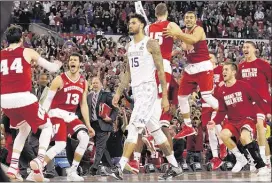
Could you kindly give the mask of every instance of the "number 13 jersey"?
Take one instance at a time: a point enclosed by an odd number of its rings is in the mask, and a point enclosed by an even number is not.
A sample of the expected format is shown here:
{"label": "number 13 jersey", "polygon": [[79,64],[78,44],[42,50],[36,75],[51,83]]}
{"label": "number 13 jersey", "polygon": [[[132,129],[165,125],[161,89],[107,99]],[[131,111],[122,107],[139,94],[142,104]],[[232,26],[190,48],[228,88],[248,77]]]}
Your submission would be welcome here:
{"label": "number 13 jersey", "polygon": [[65,72],[60,75],[61,76],[63,83],[63,88],[57,91],[56,95],[54,97],[51,105],[51,109],[55,109],[58,108],[66,111],[75,113],[79,103],[82,101],[82,97],[85,90],[85,80],[83,76],[81,74],[80,76],[76,81],[72,81]]}
{"label": "number 13 jersey", "polygon": [[131,75],[131,86],[134,87],[147,82],[156,82],[155,77],[155,73],[156,69],[154,61],[152,55],[148,50],[147,47],[147,43],[150,38],[147,36],[145,36],[144,39],[137,43],[136,42],[135,44],[133,39],[129,44],[127,54]]}

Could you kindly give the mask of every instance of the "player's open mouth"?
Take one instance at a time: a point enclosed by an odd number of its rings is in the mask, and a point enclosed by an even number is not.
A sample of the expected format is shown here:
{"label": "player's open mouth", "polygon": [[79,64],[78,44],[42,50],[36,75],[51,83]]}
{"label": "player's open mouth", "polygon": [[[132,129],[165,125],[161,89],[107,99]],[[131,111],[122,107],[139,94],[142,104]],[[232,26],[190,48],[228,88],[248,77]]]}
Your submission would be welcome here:
{"label": "player's open mouth", "polygon": [[223,74],[224,79],[227,75],[225,74]]}
{"label": "player's open mouth", "polygon": [[249,53],[248,52],[244,52],[244,55],[248,55]]}
{"label": "player's open mouth", "polygon": [[75,65],[71,65],[70,68],[75,68],[76,66]]}

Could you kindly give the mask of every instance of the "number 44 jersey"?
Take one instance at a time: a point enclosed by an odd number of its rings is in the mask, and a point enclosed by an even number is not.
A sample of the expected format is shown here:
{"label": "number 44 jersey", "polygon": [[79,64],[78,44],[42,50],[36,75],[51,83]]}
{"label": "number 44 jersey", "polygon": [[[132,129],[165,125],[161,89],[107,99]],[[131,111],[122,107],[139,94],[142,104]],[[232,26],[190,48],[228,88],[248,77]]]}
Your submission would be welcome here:
{"label": "number 44 jersey", "polygon": [[57,108],[70,112],[75,113],[79,103],[81,102],[83,94],[85,90],[85,80],[83,76],[81,74],[80,76],[76,81],[72,81],[65,72],[60,75],[61,77],[63,82],[63,86],[62,89],[58,90],[54,98],[53,99],[51,106],[51,109],[55,109]]}

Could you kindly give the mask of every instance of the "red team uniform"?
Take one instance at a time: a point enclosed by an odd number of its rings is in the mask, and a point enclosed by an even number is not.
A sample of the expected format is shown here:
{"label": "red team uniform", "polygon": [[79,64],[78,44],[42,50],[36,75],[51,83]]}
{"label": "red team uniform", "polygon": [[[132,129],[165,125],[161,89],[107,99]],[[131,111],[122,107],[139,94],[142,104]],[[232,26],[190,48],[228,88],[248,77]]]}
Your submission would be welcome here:
{"label": "red team uniform", "polygon": [[[202,40],[192,45],[194,47],[190,50],[187,50],[186,55],[188,64],[190,64],[185,68],[185,72],[183,72],[183,75],[180,82],[179,91],[179,96],[185,95],[186,96],[190,94],[197,89],[197,86],[199,86],[201,93],[205,93],[208,94],[212,92],[213,88],[213,66],[210,60],[209,53],[206,40]],[[195,28],[198,27],[197,25],[196,27],[190,31],[185,31],[186,33],[191,34],[193,33]]]}
{"label": "red team uniform", "polygon": [[[202,112],[201,119],[203,128],[204,127],[206,127],[206,126],[211,119],[212,114],[214,111],[214,109],[202,99],[201,98],[202,106]],[[214,74],[214,96],[216,96],[220,87],[218,86],[221,81],[223,81],[223,76],[222,74],[223,70],[223,66],[221,65],[219,65],[213,70]]]}
{"label": "red team uniform", "polygon": [[271,68],[269,64],[265,61],[261,59],[257,58],[256,60],[251,62],[247,62],[245,61],[239,64],[238,79],[248,83],[251,87],[255,89],[262,98],[263,99],[268,102],[264,110],[266,111],[263,111],[267,114],[271,114],[271,97],[269,93],[269,83],[271,83]]}
{"label": "red team uniform", "polygon": [[242,81],[238,80],[233,86],[229,87],[224,86],[220,87],[218,93],[219,109],[216,116],[214,120],[216,124],[220,124],[224,120],[226,115],[228,116],[228,121],[223,125],[223,129],[229,129],[236,138],[238,140],[240,136],[240,132],[242,127],[247,129],[252,132],[252,135],[255,135],[256,131],[256,117],[257,115],[264,116],[264,114],[258,114],[256,115],[256,111],[252,107],[252,103],[255,102],[262,110],[264,106],[263,101],[256,91],[248,84]]}
{"label": "red team uniform", "polygon": [[72,136],[75,133],[80,129],[87,129],[83,123],[83,122],[79,120],[75,113],[77,109],[78,105],[82,100],[82,97],[86,87],[85,84],[85,80],[83,76],[80,76],[77,81],[73,81],[68,77],[66,73],[62,73],[61,76],[63,83],[63,88],[58,91],[54,97],[50,108],[49,115],[51,119],[53,126],[53,141],[66,141],[67,136],[70,135]]}
{"label": "red team uniform", "polygon": [[30,125],[34,133],[37,131],[38,127],[46,123],[49,118],[45,111],[41,107],[36,96],[31,93],[32,89],[32,77],[31,64],[28,63],[23,56],[24,48],[19,47],[14,49],[7,49],[1,50],[1,106],[4,112],[10,119],[10,123],[11,127],[17,127],[26,122]]}
{"label": "red team uniform", "polygon": [[[172,77],[172,72],[171,63],[173,44],[174,42],[172,38],[166,38],[163,34],[164,28],[168,28],[167,27],[170,22],[171,21],[164,20],[166,21],[158,21],[154,23],[149,26],[149,37],[150,37],[158,41],[160,45],[160,48],[163,59],[164,68],[166,79],[167,84],[168,96],[170,95],[172,98],[172,104],[178,105],[177,96],[175,96],[175,84]],[[161,116],[160,120],[162,124],[163,125],[168,127],[172,118],[171,114],[167,113],[163,113]],[[158,86],[159,96],[161,99],[162,95],[162,91],[160,83],[157,72],[156,73],[156,81]],[[171,87],[171,83],[173,84]]]}

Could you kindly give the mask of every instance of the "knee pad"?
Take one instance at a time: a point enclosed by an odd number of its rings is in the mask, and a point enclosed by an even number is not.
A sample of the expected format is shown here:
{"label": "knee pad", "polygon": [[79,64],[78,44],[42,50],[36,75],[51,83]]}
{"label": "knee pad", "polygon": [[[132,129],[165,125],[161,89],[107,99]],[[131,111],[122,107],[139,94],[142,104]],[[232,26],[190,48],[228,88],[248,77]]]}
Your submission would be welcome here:
{"label": "knee pad", "polygon": [[178,96],[179,106],[181,114],[191,113],[190,112],[189,97],[189,95],[181,95],[183,96]]}
{"label": "knee pad", "polygon": [[136,144],[138,139],[138,131],[137,127],[132,124],[131,124],[127,127],[128,133],[127,137],[126,142]]}
{"label": "knee pad", "polygon": [[166,142],[167,140],[166,136],[165,135],[160,128],[159,130],[152,132],[151,133],[151,134],[153,137],[155,141],[158,145],[160,145]]}
{"label": "knee pad", "polygon": [[85,150],[84,151],[84,153],[87,148],[89,141],[89,136],[86,131],[82,130],[80,130],[77,135],[77,138],[79,141],[78,147]]}
{"label": "knee pad", "polygon": [[219,106],[218,100],[211,94],[205,94],[201,93],[202,99],[214,109],[217,109]]}

